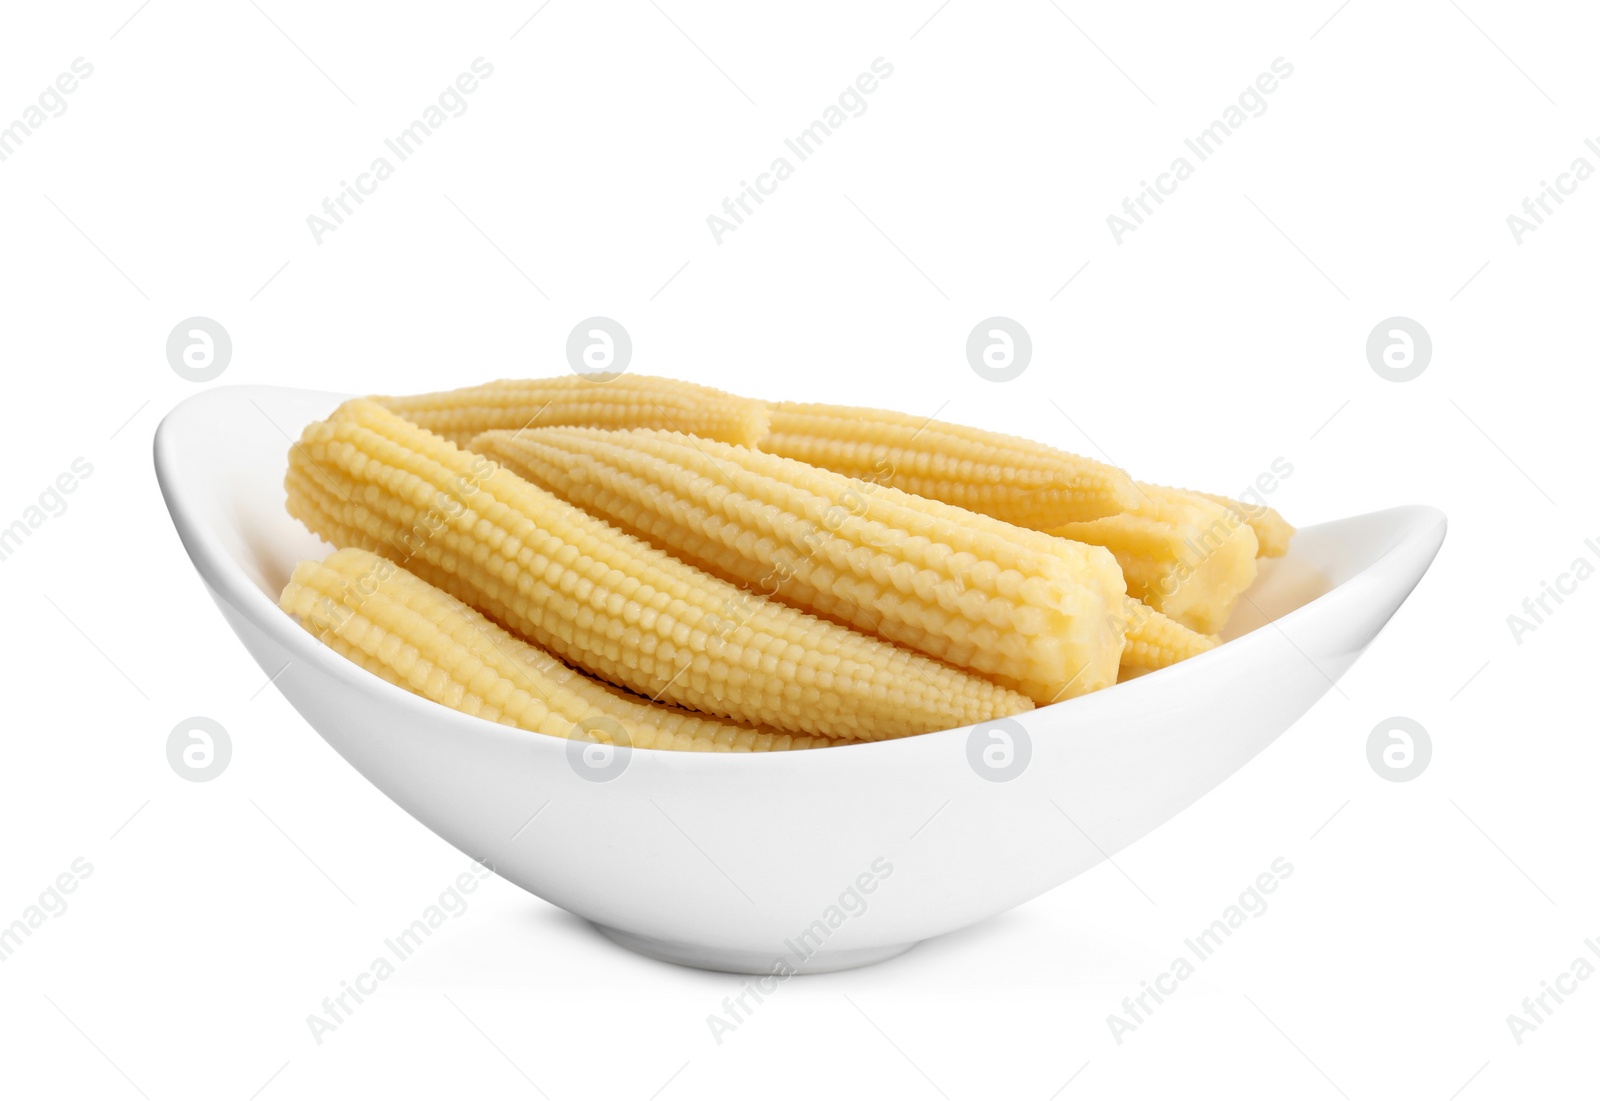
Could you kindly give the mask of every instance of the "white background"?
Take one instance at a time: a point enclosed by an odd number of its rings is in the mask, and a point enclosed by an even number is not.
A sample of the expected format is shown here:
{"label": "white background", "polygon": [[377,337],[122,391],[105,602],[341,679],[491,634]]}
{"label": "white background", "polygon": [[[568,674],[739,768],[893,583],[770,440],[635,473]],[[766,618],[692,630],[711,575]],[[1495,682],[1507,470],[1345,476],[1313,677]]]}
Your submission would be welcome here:
{"label": "white background", "polygon": [[[1372,3],[1089,6],[1076,0],[766,6],[642,0],[332,6],[292,0],[8,5],[0,22],[0,123],[16,117],[79,56],[95,71],[0,169],[0,296],[8,393],[0,527],[81,456],[94,472],[0,569],[6,623],[6,757],[0,777],[0,923],[9,923],[80,856],[94,872],[0,970],[0,1088],[9,1095],[179,1098],[396,1096],[923,1097],[1505,1097],[1593,1095],[1600,981],[1590,980],[1519,1046],[1505,1020],[1599,936],[1593,619],[1600,582],[1588,583],[1519,646],[1505,620],[1600,536],[1592,486],[1595,254],[1600,182],[1587,182],[1519,245],[1505,219],[1599,135],[1594,14],[1577,4]],[[167,366],[166,334],[194,314],[226,325],[235,355],[220,381],[395,392],[562,371],[567,331],[594,313],[618,318],[634,337],[634,367],[747,393],[886,406],[1015,432],[1114,460],[1148,479],[1236,493],[1280,455],[1294,466],[1273,502],[1302,525],[1408,501],[1444,508],[1452,530],[1433,571],[1337,691],[1234,778],[1117,859],[1013,912],[861,972],[794,980],[718,1046],[705,1022],[739,981],[630,956],[566,914],[498,880],[319,1047],[305,1021],[455,877],[466,861],[370,787],[286,706],[227,630],[190,569],[157,495],[148,449],[159,416],[196,389]],[[1105,1021],[1278,856],[1296,869],[1260,914],[1120,1046]],[[740,228],[717,245],[704,220],[880,56],[894,76]],[[305,220],[479,56],[495,69],[450,121],[319,246]],[[1295,67],[1267,104],[1120,246],[1104,220],[1281,56]],[[997,313],[1029,328],[1036,359],[1016,382],[980,380],[962,356],[968,330]],[[1368,332],[1394,314],[1417,318],[1433,336],[1434,360],[1414,383],[1380,380],[1363,354]],[[1390,715],[1412,716],[1432,733],[1433,763],[1411,783],[1386,782],[1367,765],[1367,734]],[[187,783],[165,761],[168,730],[191,714],[224,724],[235,758],[218,780]]]}

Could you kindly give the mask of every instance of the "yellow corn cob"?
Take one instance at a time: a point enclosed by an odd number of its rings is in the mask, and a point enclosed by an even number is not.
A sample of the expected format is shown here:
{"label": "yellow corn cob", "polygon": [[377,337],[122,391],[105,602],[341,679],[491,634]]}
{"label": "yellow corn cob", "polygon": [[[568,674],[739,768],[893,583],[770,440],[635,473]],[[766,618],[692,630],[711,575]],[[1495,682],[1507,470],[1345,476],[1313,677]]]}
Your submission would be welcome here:
{"label": "yellow corn cob", "polygon": [[1253,505],[1218,495],[1196,492],[1196,495],[1233,510],[1248,523],[1256,535],[1258,542],[1258,556],[1273,558],[1285,555],[1295,530],[1276,510],[1264,505]]}
{"label": "yellow corn cob", "polygon": [[1130,670],[1152,671],[1166,667],[1212,649],[1218,644],[1215,639],[1195,632],[1137,600],[1128,597],[1126,604],[1126,644],[1119,662],[1124,673]]}
{"label": "yellow corn cob", "polygon": [[1113,685],[1124,640],[1111,612],[1121,608],[1126,586],[1110,551],[1035,533],[943,503],[863,482],[794,460],[673,432],[556,428],[481,434],[470,448],[618,526],[704,569],[794,605],[989,676],[1043,704]]}
{"label": "yellow corn cob", "polygon": [[1020,438],[899,413],[846,406],[782,403],[773,404],[770,429],[760,449],[978,512],[1019,525],[1047,530],[1068,522],[1085,521],[1126,511],[1139,504],[1134,482],[1120,469]]}
{"label": "yellow corn cob", "polygon": [[799,749],[838,744],[829,739],[757,731],[669,707],[649,704],[588,678],[499,627],[478,612],[385,559],[359,549],[347,548],[324,560],[299,563],[279,602],[313,635],[372,672],[419,695],[477,717],[549,735],[646,748],[736,752]]}
{"label": "yellow corn cob", "polygon": [[1252,528],[1236,513],[1195,493],[1141,483],[1139,505],[1125,514],[1059,526],[1053,534],[1109,548],[1116,557],[1127,580],[1128,593],[1190,629],[1206,635],[1222,629],[1240,594],[1255,580],[1257,541]]}
{"label": "yellow corn cob", "polygon": [[974,675],[741,590],[624,533],[473,453],[467,452],[369,401],[346,402],[329,420],[310,425],[290,454],[288,511],[330,542],[377,551],[579,668],[638,693],[743,723],[800,733],[876,739],[962,726],[1030,709],[1028,698]]}
{"label": "yellow corn cob", "polygon": [[734,396],[715,389],[670,379],[627,374],[603,383],[575,375],[558,378],[505,380],[450,391],[410,396],[381,396],[370,399],[463,447],[479,431],[540,426],[573,425],[607,428],[664,428],[734,443],[754,445],[763,437],[769,420],[765,403]]}
{"label": "yellow corn cob", "polygon": [[[335,542],[358,542],[366,538],[365,529],[344,527],[327,512],[321,509],[338,509],[329,498],[322,498],[319,504],[310,502],[320,491],[313,486],[303,485],[306,503],[303,517],[313,530],[326,533],[325,538]],[[1030,708],[1032,704],[1024,697],[1006,693],[996,685],[983,683],[979,691],[984,696],[999,694],[1011,696],[1004,706],[987,707],[982,709],[1013,713]],[[820,745],[828,742],[857,740],[851,735],[847,734],[830,735],[822,733],[809,738],[799,734],[794,734],[795,744],[790,748],[804,748],[808,745]],[[862,740],[870,740],[886,737],[896,737],[904,735],[903,723],[887,723],[881,725]],[[660,704],[655,704],[650,708],[654,713],[663,711],[712,720],[710,715],[697,715],[693,712],[681,710],[677,707]],[[832,721],[831,712],[823,713],[822,720],[809,720],[796,722],[788,725],[804,727],[819,725],[825,726]],[[776,675],[772,660],[763,660],[762,668]],[[777,735],[784,732],[763,726],[757,732]],[[895,698],[904,698],[895,693],[891,693],[889,702],[883,706],[891,706]],[[824,683],[829,683],[825,674],[818,674],[815,680]],[[941,728],[952,720],[944,719],[932,724]],[[411,564],[419,569],[426,569],[425,565],[414,560]],[[440,577],[441,584],[450,584],[448,577]],[[808,688],[806,699],[811,699],[815,696]],[[721,621],[724,628],[731,626],[731,621]],[[346,656],[354,659],[354,655],[341,650]],[[792,698],[794,692],[790,688],[786,694]],[[940,669],[941,672],[959,672],[955,670]],[[373,670],[383,675],[383,670]],[[846,690],[850,691],[850,686],[846,685]],[[722,724],[731,727],[731,723]],[[581,673],[573,674],[582,677]],[[627,696],[629,700],[635,697]],[[674,748],[684,748],[680,745]],[[797,707],[806,705],[796,704]],[[392,548],[389,553],[394,554]],[[666,616],[661,617],[664,621]]]}
{"label": "yellow corn cob", "polygon": [[[1124,638],[1117,683],[1194,656],[1222,644],[1219,634],[1200,635],[1131,596],[1124,596],[1122,617],[1110,616],[1114,630],[1123,632]],[[1025,542],[1043,554],[1075,556],[1085,550],[1106,549],[1044,532],[1005,523],[982,514],[963,512],[968,524]],[[938,503],[910,495],[910,502],[939,508]],[[1147,666],[1132,664],[1140,661],[1154,663]]]}
{"label": "yellow corn cob", "polygon": [[[318,599],[311,618],[325,625],[322,642],[345,640],[341,619],[353,612],[404,636],[406,647],[419,648],[418,633],[449,648],[448,655],[479,660],[499,675],[508,675],[549,706],[565,706],[557,721],[576,710],[585,719],[626,720],[626,732],[642,731],[653,742],[630,738],[628,743],[648,749],[800,749],[834,743],[834,739],[751,730],[665,704],[652,704],[577,671],[507,631],[475,609],[370,551],[346,547],[321,563],[302,563],[302,567],[320,567],[322,579],[336,572],[339,589],[323,588],[322,595],[336,596],[336,603]],[[395,674],[395,684],[403,671],[416,684],[420,676],[384,650],[373,650],[385,674]],[[613,741],[603,726],[589,732],[600,741]],[[498,707],[498,697],[474,688],[479,697]],[[442,663],[435,654],[434,664],[448,674],[459,666]],[[466,655],[458,655],[453,647],[466,647]],[[532,730],[521,719],[513,724]],[[373,606],[373,593],[382,598]]]}

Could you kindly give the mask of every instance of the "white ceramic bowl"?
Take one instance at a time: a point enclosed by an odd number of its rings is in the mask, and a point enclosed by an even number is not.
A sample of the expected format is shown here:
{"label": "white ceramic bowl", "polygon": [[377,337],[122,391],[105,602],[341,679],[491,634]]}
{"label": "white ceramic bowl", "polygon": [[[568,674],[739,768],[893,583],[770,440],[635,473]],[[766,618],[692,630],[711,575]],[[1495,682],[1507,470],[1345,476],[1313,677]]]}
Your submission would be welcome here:
{"label": "white ceramic bowl", "polygon": [[734,755],[634,750],[615,779],[576,752],[583,744],[515,730],[464,715],[391,686],[326,649],[276,608],[275,599],[296,562],[329,549],[285,513],[282,481],[290,438],[338,404],[339,395],[262,386],[209,389],[181,403],[161,424],[154,439],[157,475],[180,538],[225,617],[264,671],[292,704],[351,765],[424,825],[514,883],[592,922],[620,944],[665,960],[733,972],[824,971],[884,960],[923,940],[999,914],[1087,870],[1168,820],[1235,771],[1289,727],[1345,672],[1418,583],[1442,543],[1446,517],[1429,507],[1402,507],[1311,527],[1297,533],[1288,558],[1267,562],[1219,648],[1169,669],[1018,717],[1020,736],[969,727],[893,741],[800,752]]}

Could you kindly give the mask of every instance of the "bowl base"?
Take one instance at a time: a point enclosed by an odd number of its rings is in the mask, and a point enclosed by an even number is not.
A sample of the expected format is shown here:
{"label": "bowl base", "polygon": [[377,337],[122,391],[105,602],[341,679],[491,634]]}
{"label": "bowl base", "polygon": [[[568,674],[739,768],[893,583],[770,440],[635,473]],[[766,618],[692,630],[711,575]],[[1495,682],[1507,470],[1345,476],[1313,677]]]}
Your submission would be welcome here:
{"label": "bowl base", "polygon": [[780,960],[791,974],[815,974],[846,970],[875,964],[901,955],[916,945],[916,941],[895,945],[853,949],[831,950],[824,945],[797,964],[794,956],[784,953],[729,950],[702,945],[662,940],[637,935],[593,922],[597,930],[618,945],[645,956],[673,964],[707,970],[740,974],[769,975],[777,973]]}

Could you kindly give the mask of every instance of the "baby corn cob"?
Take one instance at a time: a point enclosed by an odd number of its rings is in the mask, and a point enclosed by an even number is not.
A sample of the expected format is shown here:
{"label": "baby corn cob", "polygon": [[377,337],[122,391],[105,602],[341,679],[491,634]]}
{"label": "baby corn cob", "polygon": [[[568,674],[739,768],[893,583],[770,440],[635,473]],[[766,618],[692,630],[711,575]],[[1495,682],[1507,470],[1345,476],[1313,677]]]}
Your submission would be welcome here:
{"label": "baby corn cob", "polygon": [[1221,630],[1239,596],[1255,580],[1257,540],[1252,528],[1235,512],[1197,494],[1141,483],[1139,506],[1123,514],[1081,523],[1066,524],[1053,529],[1055,535],[1106,547],[1114,553],[1126,576],[1128,593],[1193,631],[1206,635]]}
{"label": "baby corn cob", "polygon": [[770,430],[760,444],[762,450],[985,514],[1022,526],[1047,530],[1068,522],[1086,521],[1130,510],[1139,504],[1134,482],[1117,468],[1013,436],[896,413],[863,408],[785,402],[772,405]]}
{"label": "baby corn cob", "polygon": [[1126,588],[1115,560],[1107,550],[1046,536],[885,486],[870,485],[795,460],[672,432],[555,428],[481,434],[470,448],[601,517],[708,571],[794,605],[992,677],[1043,704],[1115,684],[1124,638],[1111,613],[1121,608]]}
{"label": "baby corn cob", "polygon": [[1295,530],[1276,510],[1264,505],[1253,505],[1218,495],[1197,492],[1196,495],[1233,510],[1249,524],[1258,539],[1258,557],[1281,557],[1287,553],[1288,547]]}
{"label": "baby corn cob", "polygon": [[[1166,667],[1216,647],[1222,641],[1218,635],[1201,635],[1166,616],[1134,597],[1128,596],[1123,599],[1123,614],[1120,620],[1114,619],[1114,629],[1124,632],[1124,642],[1118,679],[1119,683],[1132,675]],[[1061,554],[1063,543],[1073,548],[1090,546],[1043,532],[1016,527],[979,514],[968,514],[969,522],[975,525],[990,525],[1026,541],[1045,554]]]}
{"label": "baby corn cob", "polygon": [[828,739],[761,732],[664,706],[648,704],[588,678],[499,627],[478,612],[385,559],[360,549],[346,548],[321,561],[300,562],[282,595],[280,607],[297,617],[305,629],[363,667],[425,698],[488,720],[562,738],[575,736],[644,748],[714,751],[758,751],[808,748],[835,743]]}
{"label": "baby corn cob", "polygon": [[1166,667],[1212,649],[1218,644],[1213,638],[1195,632],[1137,600],[1129,597],[1126,602],[1126,643],[1120,662],[1124,674],[1130,670],[1152,671]]}
{"label": "baby corn cob", "polygon": [[1029,699],[977,676],[741,590],[624,533],[473,453],[467,452],[369,401],[346,402],[329,420],[312,424],[290,452],[288,511],[330,542],[378,551],[573,665],[641,694],[752,725],[827,736],[876,739],[962,726],[1032,708]]}
{"label": "baby corn cob", "polygon": [[[1131,596],[1123,598],[1123,615],[1119,621],[1114,618],[1115,628],[1123,632],[1124,640],[1118,682],[1127,679],[1131,668],[1147,672],[1173,664],[1214,648],[1222,642],[1219,634],[1201,635]],[[1031,529],[1018,528],[979,514],[971,514],[971,523],[1000,526],[1019,538],[1029,540],[1036,549],[1048,554],[1062,554],[1062,545],[1086,548],[1092,546]],[[1150,664],[1135,666],[1136,661]]]}
{"label": "baby corn cob", "polygon": [[765,403],[735,396],[711,388],[670,379],[628,374],[603,383],[575,375],[557,378],[505,380],[444,392],[398,397],[381,396],[370,399],[462,447],[480,431],[538,426],[576,425],[607,428],[664,428],[753,447],[764,436],[769,419]]}

